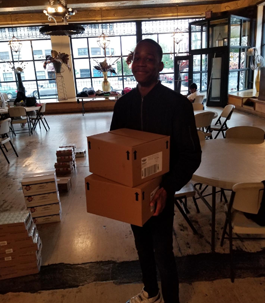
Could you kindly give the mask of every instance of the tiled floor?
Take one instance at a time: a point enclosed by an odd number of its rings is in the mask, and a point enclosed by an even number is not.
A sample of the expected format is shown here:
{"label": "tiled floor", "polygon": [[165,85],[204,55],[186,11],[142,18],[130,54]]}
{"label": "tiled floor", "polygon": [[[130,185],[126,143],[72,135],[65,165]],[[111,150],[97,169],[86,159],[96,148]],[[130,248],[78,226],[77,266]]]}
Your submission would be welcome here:
{"label": "tiled floor", "polygon": [[[73,173],[71,192],[61,195],[63,213],[62,222],[38,226],[43,244],[43,267],[39,275],[15,279],[0,282],[0,302],[85,302],[94,303],[109,302],[122,303],[141,289],[140,272],[136,261],[137,256],[131,231],[128,224],[86,213],[84,178],[89,172],[87,157],[77,159],[77,171]],[[181,303],[206,302],[217,302],[264,303],[265,275],[259,278],[253,272],[240,274],[240,278],[233,284],[229,281],[229,268],[228,259],[224,258],[216,261],[210,251],[210,214],[204,205],[200,204],[201,214],[196,213],[193,203],[189,203],[190,217],[200,235],[193,234],[180,214],[176,211],[174,226],[174,251],[176,258],[180,261]],[[111,111],[104,113],[93,113],[50,116],[46,116],[52,130],[48,132],[38,128],[32,137],[26,133],[18,135],[13,139],[19,155],[18,159],[10,150],[9,155],[10,163],[9,167],[0,154],[0,168],[1,188],[0,211],[6,211],[25,208],[20,182],[25,173],[52,170],[56,159],[55,152],[60,144],[69,143],[75,143],[78,148],[87,149],[86,136],[108,131],[112,115]],[[252,125],[262,127],[265,131],[265,119],[256,116],[235,111],[229,123],[230,127],[236,125]],[[224,203],[218,203],[217,216],[217,240],[220,239],[224,217]],[[238,243],[238,248],[244,251],[257,252],[264,252],[265,242],[261,242],[255,245]],[[217,253],[227,256],[228,250],[227,242],[222,249],[217,241]],[[202,264],[208,257],[210,266],[202,268]],[[221,108],[213,108],[220,114]]]}

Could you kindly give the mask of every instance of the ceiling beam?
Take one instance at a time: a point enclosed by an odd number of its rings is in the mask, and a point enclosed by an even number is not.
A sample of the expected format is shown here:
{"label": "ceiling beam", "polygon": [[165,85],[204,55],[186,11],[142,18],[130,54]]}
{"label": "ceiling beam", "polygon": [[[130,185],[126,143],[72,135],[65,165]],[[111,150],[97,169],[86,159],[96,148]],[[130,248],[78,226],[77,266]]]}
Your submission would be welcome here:
{"label": "ceiling beam", "polygon": [[[175,17],[183,18],[196,17],[200,18],[204,17],[206,11],[211,11],[215,13],[230,11],[259,4],[262,1],[254,0],[237,0],[239,1],[234,1],[217,4],[213,4],[177,6],[170,7],[172,6],[138,7],[113,9],[79,9],[76,15],[72,16],[69,22],[94,22],[117,21],[142,20],[168,18],[177,18]],[[29,11],[26,13],[0,13],[0,26],[31,25],[37,24],[41,25],[50,23],[45,15],[41,11],[37,12]],[[3,2],[14,2],[19,0],[11,0],[7,1],[0,0]],[[34,3],[39,3],[41,0],[34,0]],[[32,1],[20,1],[20,3],[28,2]]]}

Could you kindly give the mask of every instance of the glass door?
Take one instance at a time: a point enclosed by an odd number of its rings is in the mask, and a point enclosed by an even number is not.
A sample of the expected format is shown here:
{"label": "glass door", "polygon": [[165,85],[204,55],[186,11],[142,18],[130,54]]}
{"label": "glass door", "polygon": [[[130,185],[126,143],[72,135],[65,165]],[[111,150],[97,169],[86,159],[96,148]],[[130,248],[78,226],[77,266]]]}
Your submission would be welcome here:
{"label": "glass door", "polygon": [[215,48],[209,49],[208,58],[209,62],[208,71],[208,83],[207,102],[207,106],[224,107],[227,103],[228,93],[227,95],[228,81],[228,76],[227,78],[228,70],[228,47],[219,47]]}
{"label": "glass door", "polygon": [[174,85],[174,90],[186,96],[188,94],[188,90],[189,86],[191,83],[191,79],[189,78],[190,72],[189,73],[191,56],[190,55],[186,55],[184,56],[177,56],[175,57],[174,68],[174,80],[175,78]]}

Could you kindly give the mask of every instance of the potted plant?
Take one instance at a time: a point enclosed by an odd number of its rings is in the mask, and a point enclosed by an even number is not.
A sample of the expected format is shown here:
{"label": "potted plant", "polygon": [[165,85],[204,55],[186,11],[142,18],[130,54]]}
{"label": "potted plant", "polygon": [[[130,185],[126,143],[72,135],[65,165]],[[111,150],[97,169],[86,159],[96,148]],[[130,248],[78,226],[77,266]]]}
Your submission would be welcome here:
{"label": "potted plant", "polygon": [[69,55],[65,53],[61,53],[56,51],[57,50],[52,50],[51,53],[51,55],[48,55],[47,54],[46,59],[43,65],[44,69],[46,69],[46,66],[51,63],[53,64],[56,74],[61,72],[61,68],[64,63],[70,72],[71,69],[69,65]]}

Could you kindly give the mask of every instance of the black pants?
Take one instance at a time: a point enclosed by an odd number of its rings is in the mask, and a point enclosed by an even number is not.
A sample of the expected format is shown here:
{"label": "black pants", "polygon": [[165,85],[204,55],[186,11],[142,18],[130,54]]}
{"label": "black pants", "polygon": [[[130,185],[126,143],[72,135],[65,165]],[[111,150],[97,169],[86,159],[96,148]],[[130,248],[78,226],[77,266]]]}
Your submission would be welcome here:
{"label": "black pants", "polygon": [[134,234],[136,249],[137,249],[140,263],[145,291],[152,297],[157,295],[158,289],[156,268],[156,264],[160,274],[163,298],[165,303],[179,303],[179,286],[178,277],[173,250],[173,239],[172,235],[173,229],[174,205],[173,201],[168,201],[164,210],[158,217],[153,217],[145,223],[143,227],[140,227],[132,225],[132,230]]}

